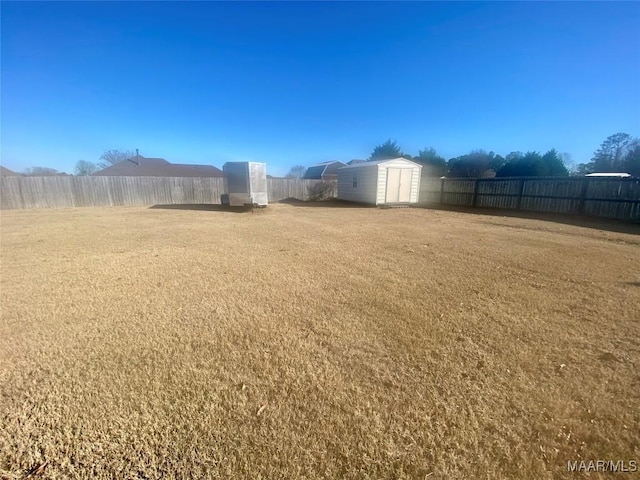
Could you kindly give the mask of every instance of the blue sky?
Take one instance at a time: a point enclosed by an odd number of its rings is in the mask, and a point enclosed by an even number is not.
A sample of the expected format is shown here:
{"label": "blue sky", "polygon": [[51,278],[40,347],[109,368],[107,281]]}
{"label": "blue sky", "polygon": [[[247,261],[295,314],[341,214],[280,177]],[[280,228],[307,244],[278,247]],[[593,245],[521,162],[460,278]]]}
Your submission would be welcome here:
{"label": "blue sky", "polygon": [[620,131],[640,136],[640,2],[523,2],[323,3],[95,2],[1,2],[1,144],[2,164],[19,172],[30,166],[47,166],[72,173],[77,160],[97,161],[105,149],[140,149],[140,154],[176,162],[221,165],[232,160],[266,161],[271,174],[284,175],[292,165],[368,157],[373,147],[391,137],[409,154],[431,145],[447,159],[480,148],[505,155],[513,150],[567,151],[575,163],[587,161],[606,137]]}

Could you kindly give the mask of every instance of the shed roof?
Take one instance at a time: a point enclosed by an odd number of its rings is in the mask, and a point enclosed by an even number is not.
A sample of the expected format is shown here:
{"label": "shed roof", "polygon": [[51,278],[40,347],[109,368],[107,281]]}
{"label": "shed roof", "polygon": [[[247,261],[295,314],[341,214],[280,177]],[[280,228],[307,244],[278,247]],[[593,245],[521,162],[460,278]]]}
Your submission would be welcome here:
{"label": "shed roof", "polygon": [[379,165],[390,162],[400,160],[409,164],[417,166],[422,166],[415,162],[406,159],[401,157],[398,158],[375,161],[368,161],[364,163],[358,163],[341,167],[341,169],[345,169],[360,168],[375,165]]}

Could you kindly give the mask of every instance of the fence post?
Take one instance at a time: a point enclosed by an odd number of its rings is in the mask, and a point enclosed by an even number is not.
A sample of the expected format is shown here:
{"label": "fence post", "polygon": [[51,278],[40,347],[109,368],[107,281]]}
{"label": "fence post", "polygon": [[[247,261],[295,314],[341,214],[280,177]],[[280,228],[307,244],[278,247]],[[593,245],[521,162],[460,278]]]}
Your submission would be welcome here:
{"label": "fence post", "polygon": [[516,209],[519,210],[521,209],[522,199],[525,183],[526,181],[523,177],[520,182],[519,186],[517,199],[516,202]]}
{"label": "fence post", "polygon": [[439,202],[442,206],[443,202],[444,192],[445,179],[443,178],[442,177],[441,181],[440,198],[440,202]]}
{"label": "fence post", "polygon": [[581,215],[585,215],[586,207],[586,194],[588,190],[589,182],[589,180],[586,176],[582,181],[581,192],[580,190],[579,207],[579,212],[577,212]]}
{"label": "fence post", "polygon": [[474,180],[474,186],[472,202],[472,207],[476,207],[477,201],[478,188],[480,180],[477,178],[475,179]]}

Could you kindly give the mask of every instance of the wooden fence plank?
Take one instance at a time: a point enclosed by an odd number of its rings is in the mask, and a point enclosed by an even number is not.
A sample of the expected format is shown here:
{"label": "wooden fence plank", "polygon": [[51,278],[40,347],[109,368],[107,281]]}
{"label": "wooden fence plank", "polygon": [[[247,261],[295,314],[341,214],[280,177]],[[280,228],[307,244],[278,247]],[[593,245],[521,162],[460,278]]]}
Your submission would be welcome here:
{"label": "wooden fence plank", "polygon": [[13,209],[24,208],[24,200],[22,196],[20,177],[0,177],[1,181],[0,196],[0,209]]}
{"label": "wooden fence plank", "polygon": [[545,177],[525,177],[523,178],[507,178],[479,179],[474,190],[474,179],[437,179],[423,178],[421,182],[420,197],[420,204],[433,204],[473,206],[474,202],[476,207],[514,209],[521,208],[522,210],[568,214],[583,214],[636,221],[640,220],[640,178],[623,178]]}

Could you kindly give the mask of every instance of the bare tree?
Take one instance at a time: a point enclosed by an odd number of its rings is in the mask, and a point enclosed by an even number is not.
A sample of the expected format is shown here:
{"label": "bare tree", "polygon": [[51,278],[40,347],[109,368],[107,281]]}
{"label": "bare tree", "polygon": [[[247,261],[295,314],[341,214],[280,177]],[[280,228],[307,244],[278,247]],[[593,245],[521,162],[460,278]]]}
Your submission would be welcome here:
{"label": "bare tree", "polygon": [[108,150],[103,153],[100,158],[100,162],[98,164],[99,169],[103,169],[121,162],[125,160],[129,159],[135,156],[135,152],[128,150]]}
{"label": "bare tree", "polygon": [[96,172],[98,168],[96,164],[85,160],[79,160],[75,166],[75,174],[79,176],[87,176],[91,175]]}
{"label": "bare tree", "polygon": [[304,175],[306,171],[306,167],[305,167],[301,165],[296,165],[290,168],[290,170],[285,177],[286,178],[301,179]]}
{"label": "bare tree", "polygon": [[619,172],[630,173],[634,175],[640,174],[640,167],[639,163],[640,151],[638,147],[640,140],[626,133],[617,133],[610,136],[601,144],[599,149],[595,152],[593,158],[588,163],[582,163],[577,166],[578,173],[582,174],[598,172]]}

